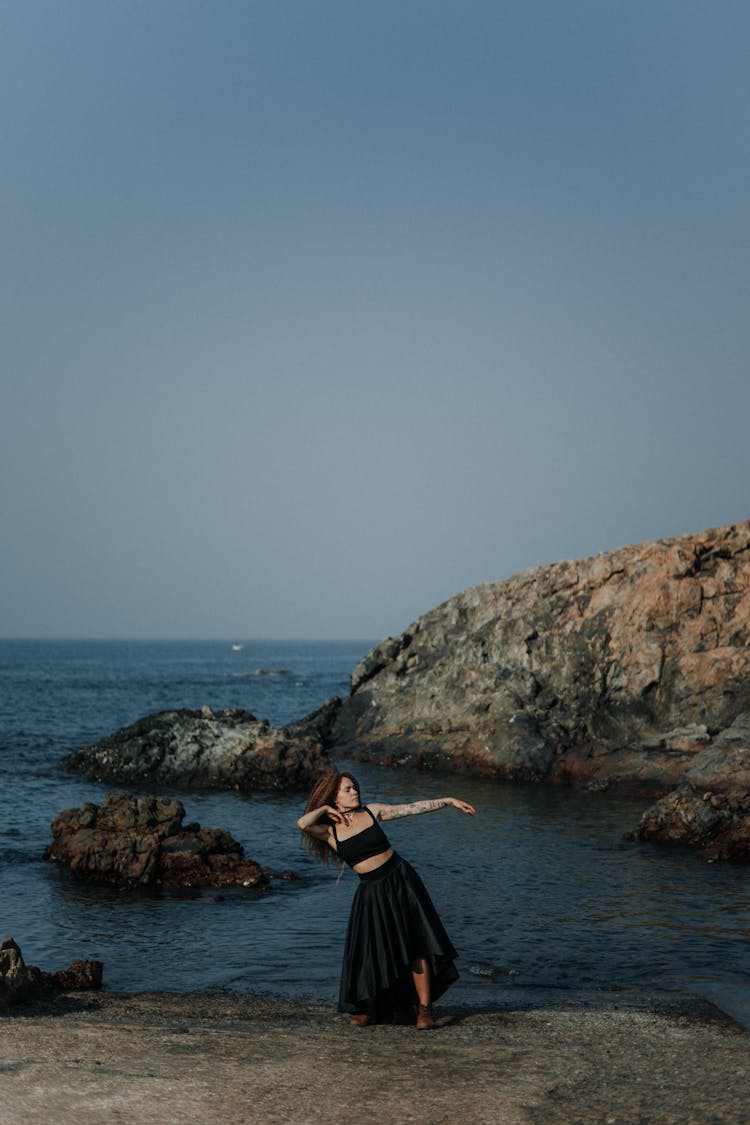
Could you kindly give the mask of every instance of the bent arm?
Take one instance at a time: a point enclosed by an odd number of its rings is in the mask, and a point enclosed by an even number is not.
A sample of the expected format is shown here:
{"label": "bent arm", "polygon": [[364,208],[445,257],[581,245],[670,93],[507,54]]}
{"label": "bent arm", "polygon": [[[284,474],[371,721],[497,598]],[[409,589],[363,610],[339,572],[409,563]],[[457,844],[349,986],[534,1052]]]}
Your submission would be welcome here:
{"label": "bent arm", "polygon": [[331,837],[330,825],[318,823],[325,817],[337,823],[346,822],[345,817],[332,807],[326,805],[304,814],[297,820],[297,825],[300,830],[316,838],[329,841]]}
{"label": "bent arm", "polygon": [[441,798],[424,800],[406,804],[399,804],[395,805],[370,803],[370,807],[379,820],[386,821],[412,815],[435,811],[448,807],[452,807],[468,815],[475,815],[475,810],[470,804],[452,797]]}

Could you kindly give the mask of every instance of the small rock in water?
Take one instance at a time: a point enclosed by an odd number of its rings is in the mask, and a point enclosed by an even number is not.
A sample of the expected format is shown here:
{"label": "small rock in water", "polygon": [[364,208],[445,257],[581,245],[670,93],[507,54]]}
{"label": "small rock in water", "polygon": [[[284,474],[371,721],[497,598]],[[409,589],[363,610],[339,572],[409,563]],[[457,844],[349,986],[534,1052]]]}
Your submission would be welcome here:
{"label": "small rock in water", "polygon": [[44,858],[64,864],[78,878],[125,887],[138,885],[174,888],[185,888],[268,885],[268,878],[258,863],[245,857],[242,845],[223,829],[202,828],[196,822],[182,828],[185,811],[181,802],[162,797],[137,797],[113,791],[98,806],[91,804],[61,813],[52,824],[53,843],[45,850]]}

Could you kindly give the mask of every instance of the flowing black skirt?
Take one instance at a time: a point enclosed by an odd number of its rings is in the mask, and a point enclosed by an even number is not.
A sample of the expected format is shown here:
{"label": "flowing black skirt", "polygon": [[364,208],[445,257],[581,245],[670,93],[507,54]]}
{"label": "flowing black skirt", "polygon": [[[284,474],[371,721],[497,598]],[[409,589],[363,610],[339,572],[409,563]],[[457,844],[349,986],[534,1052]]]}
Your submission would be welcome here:
{"label": "flowing black skirt", "polygon": [[368,1011],[381,1021],[411,1017],[417,1002],[411,967],[425,957],[430,969],[432,1001],[438,999],[459,976],[453,962],[457,955],[426,889],[419,876],[409,863],[395,854],[375,870],[359,876],[360,882],[353,900],[346,937],[338,1009],[350,1013]]}

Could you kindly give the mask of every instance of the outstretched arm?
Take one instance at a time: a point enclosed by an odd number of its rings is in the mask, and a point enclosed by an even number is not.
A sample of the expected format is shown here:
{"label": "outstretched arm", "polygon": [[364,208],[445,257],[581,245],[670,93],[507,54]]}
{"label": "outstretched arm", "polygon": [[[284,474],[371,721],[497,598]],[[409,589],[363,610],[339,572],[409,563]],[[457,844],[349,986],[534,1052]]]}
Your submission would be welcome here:
{"label": "outstretched arm", "polygon": [[379,820],[385,821],[412,815],[435,811],[448,807],[452,807],[469,815],[475,815],[475,810],[469,803],[450,797],[424,800],[411,803],[394,805],[375,803],[369,805]]}

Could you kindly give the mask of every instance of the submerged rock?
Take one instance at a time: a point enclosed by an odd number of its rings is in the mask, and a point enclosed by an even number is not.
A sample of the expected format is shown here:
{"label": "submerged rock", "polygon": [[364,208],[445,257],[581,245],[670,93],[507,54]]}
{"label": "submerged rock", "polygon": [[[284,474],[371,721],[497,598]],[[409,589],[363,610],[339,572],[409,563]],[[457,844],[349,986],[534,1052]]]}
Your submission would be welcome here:
{"label": "submerged rock", "polygon": [[102,987],[102,963],[98,961],[75,961],[65,970],[49,973],[25,964],[20,948],[9,935],[0,941],[0,1008],[41,999],[52,991],[95,990]]}
{"label": "submerged rock", "polygon": [[200,827],[196,822],[182,828],[185,810],[179,801],[161,797],[136,797],[113,791],[98,805],[87,803],[80,808],[63,811],[51,824],[53,843],[45,850],[44,859],[63,863],[76,877],[121,887],[144,886],[176,888],[243,886],[262,887],[268,885],[268,877],[257,862],[244,858],[243,846],[224,830]]}
{"label": "submerged rock", "polygon": [[297,725],[277,729],[240,708],[214,712],[205,706],[200,710],[178,710],[156,713],[67,756],[63,761],[64,767],[94,780],[134,784],[152,784],[209,789],[231,788],[244,791],[294,788],[301,789],[311,786],[319,775],[332,767],[324,747],[323,735],[313,718],[302,727]]}

